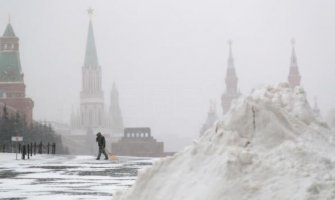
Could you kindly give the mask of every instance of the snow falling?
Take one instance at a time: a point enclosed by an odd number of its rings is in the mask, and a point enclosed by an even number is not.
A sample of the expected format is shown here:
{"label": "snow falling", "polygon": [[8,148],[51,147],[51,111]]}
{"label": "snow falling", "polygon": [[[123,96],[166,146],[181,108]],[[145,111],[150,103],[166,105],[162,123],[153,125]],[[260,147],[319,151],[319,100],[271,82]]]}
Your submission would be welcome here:
{"label": "snow falling", "polygon": [[35,0],[0,0],[0,46],[0,200],[101,200],[335,200],[335,89],[334,85],[335,55],[335,1],[276,0],[162,0],[59,0],[55,1]]}

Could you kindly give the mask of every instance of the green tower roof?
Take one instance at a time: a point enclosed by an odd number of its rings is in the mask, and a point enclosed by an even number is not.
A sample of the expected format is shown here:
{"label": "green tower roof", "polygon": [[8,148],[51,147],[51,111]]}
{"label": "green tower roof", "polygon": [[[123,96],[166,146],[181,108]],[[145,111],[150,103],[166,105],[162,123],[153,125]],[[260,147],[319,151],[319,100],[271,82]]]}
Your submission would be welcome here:
{"label": "green tower roof", "polygon": [[3,35],[3,37],[16,37],[13,29],[10,23],[8,23],[8,24]]}
{"label": "green tower roof", "polygon": [[20,62],[19,53],[17,52],[0,52],[0,81],[5,82],[19,82],[23,81],[23,78],[21,72],[21,66]]}
{"label": "green tower roof", "polygon": [[[22,82],[23,80],[23,76],[21,70],[21,66],[19,53],[18,48],[17,50],[13,50],[1,51],[0,54],[0,81],[3,82]],[[10,23],[8,23],[8,24],[3,35],[2,39],[7,41],[6,37],[7,38],[12,37],[16,37],[13,29]],[[9,45],[16,45],[13,43],[11,41]]]}
{"label": "green tower roof", "polygon": [[87,38],[86,51],[85,57],[84,66],[98,66],[98,59],[97,55],[95,42],[93,30],[93,26],[91,20],[89,22],[89,26]]}

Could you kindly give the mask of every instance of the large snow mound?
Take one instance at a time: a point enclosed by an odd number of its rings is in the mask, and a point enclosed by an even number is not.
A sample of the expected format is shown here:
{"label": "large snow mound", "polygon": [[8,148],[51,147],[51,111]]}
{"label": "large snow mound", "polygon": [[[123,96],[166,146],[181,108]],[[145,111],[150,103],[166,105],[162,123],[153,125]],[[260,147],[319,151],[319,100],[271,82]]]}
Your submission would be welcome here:
{"label": "large snow mound", "polygon": [[333,133],[313,112],[307,100],[304,90],[299,87],[292,89],[286,84],[280,84],[276,86],[269,86],[254,90],[249,96],[243,97],[234,102],[232,108],[222,121],[218,122],[200,138],[190,146],[174,156],[162,160],[141,174],[134,186],[124,194],[118,193],[114,199],[121,200],[214,200],[229,199],[243,200],[255,199],[259,200],[278,199],[299,199],[303,200],[322,199],[335,199],[335,148],[333,140]]}

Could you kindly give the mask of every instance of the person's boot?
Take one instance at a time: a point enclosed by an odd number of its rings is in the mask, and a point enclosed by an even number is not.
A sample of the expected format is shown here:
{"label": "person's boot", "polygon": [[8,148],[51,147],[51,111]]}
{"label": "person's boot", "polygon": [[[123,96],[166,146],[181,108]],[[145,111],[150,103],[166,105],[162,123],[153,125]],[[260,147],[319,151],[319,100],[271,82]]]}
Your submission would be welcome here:
{"label": "person's boot", "polygon": [[100,158],[96,158],[96,160],[100,160]]}
{"label": "person's boot", "polygon": [[104,160],[108,160],[108,158],[106,156]]}

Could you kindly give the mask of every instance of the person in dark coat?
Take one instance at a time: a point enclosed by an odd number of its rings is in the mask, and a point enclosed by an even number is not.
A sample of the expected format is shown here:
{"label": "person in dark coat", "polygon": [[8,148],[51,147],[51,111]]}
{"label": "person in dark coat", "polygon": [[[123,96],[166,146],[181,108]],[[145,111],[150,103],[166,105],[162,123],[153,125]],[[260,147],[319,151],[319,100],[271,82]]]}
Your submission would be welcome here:
{"label": "person in dark coat", "polygon": [[96,138],[96,142],[98,142],[99,149],[99,153],[97,157],[97,160],[100,160],[101,153],[103,153],[105,157],[105,160],[108,160],[108,156],[105,150],[106,143],[105,138],[99,131],[96,136],[97,136]]}
{"label": "person in dark coat", "polygon": [[26,145],[22,145],[22,159],[25,160],[25,156],[27,152],[26,151]]}

